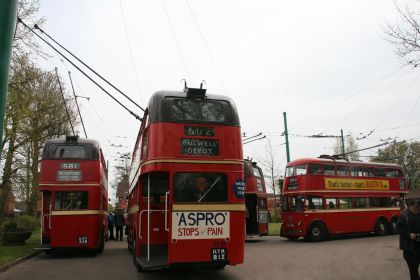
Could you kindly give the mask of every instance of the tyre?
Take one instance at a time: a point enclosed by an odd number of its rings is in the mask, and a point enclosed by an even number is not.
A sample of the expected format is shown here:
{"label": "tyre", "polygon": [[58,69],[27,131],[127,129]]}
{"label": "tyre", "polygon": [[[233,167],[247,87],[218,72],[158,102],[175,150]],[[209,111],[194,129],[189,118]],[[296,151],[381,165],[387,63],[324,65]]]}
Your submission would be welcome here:
{"label": "tyre", "polygon": [[102,232],[101,237],[100,244],[97,250],[97,252],[98,254],[103,253],[105,244],[105,238],[103,233]]}
{"label": "tyre", "polygon": [[388,225],[387,221],[383,218],[379,218],[381,219],[378,219],[375,225],[375,233],[378,235],[386,235],[388,232]]}
{"label": "tyre", "polygon": [[327,232],[326,228],[323,223],[319,222],[314,222],[310,227],[308,233],[308,238],[310,241],[314,241],[316,242],[320,241],[325,240],[327,236]]}

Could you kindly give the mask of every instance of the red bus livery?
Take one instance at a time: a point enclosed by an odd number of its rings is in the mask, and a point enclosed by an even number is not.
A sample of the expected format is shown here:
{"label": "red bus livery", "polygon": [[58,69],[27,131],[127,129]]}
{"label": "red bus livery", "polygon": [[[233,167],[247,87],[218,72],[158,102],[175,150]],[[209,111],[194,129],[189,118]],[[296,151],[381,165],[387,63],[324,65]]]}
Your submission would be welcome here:
{"label": "red bus livery", "polygon": [[129,247],[133,252],[133,260],[138,270],[162,268],[176,265],[195,264],[217,268],[223,268],[226,264],[235,265],[243,262],[244,254],[245,211],[244,199],[245,185],[243,181],[243,159],[239,120],[234,103],[227,97],[206,94],[204,89],[187,88],[184,92],[167,91],[157,92],[151,98],[144,116],[133,154],[128,202],[128,239]]}
{"label": "red bus livery", "polygon": [[303,158],[287,164],[282,196],[282,225],[280,235],[292,240],[301,237],[314,241],[324,240],[330,235],[351,233],[374,232],[381,235],[394,232],[400,212],[397,201],[408,192],[408,181],[399,165],[391,164],[338,160],[331,158]]}
{"label": "red bus livery", "polygon": [[255,236],[261,236],[268,235],[268,220],[267,195],[263,173],[261,169],[256,162],[246,159],[244,162],[244,169],[246,188],[245,196],[246,210],[246,236],[250,237]]}
{"label": "red bus livery", "polygon": [[80,139],[76,136],[69,136],[65,139],[48,140],[43,148],[39,179],[39,189],[42,193],[42,212],[41,227],[42,235],[41,248],[47,252],[59,249],[86,249],[98,253],[102,252],[104,247],[104,240],[108,238],[107,227],[107,212],[108,202],[106,168],[105,161],[98,141],[87,139]]}

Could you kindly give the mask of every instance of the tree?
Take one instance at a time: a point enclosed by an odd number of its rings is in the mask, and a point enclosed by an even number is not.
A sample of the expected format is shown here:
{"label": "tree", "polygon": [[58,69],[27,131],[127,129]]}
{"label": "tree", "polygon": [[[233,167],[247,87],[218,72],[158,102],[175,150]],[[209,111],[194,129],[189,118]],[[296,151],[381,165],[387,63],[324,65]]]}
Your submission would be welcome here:
{"label": "tree", "polygon": [[[350,160],[359,160],[360,158],[359,152],[354,152],[352,151],[357,151],[358,149],[358,145],[352,133],[350,131],[350,133],[345,139],[345,153],[347,153],[352,152],[352,153],[346,155],[344,156]],[[333,151],[335,155],[339,155],[342,154],[342,142],[341,138],[336,138],[336,142],[333,146]]]}
{"label": "tree", "polygon": [[411,142],[403,141],[401,142],[395,142],[383,149],[379,149],[377,155],[371,160],[378,162],[390,162],[395,163],[401,166],[406,174],[409,176],[411,182],[415,188],[420,188],[420,142]]}
{"label": "tree", "polygon": [[[275,197],[275,201],[274,205],[277,205],[276,196],[278,193],[281,197],[281,192],[282,184],[280,185],[281,180],[279,180],[280,176],[280,168],[278,162],[276,161],[277,157],[273,150],[272,145],[270,139],[267,140],[266,157],[260,160],[262,168],[265,174],[270,174],[263,176],[269,180],[265,180],[266,186],[267,189],[272,191]],[[278,216],[278,211],[274,211],[273,216],[274,214],[273,221],[277,222],[279,217]]]}
{"label": "tree", "polygon": [[[35,213],[38,196],[38,170],[41,148],[47,139],[70,133],[69,123],[56,76],[54,72],[44,71],[36,67],[30,60],[27,54],[15,57],[11,69],[11,74],[5,121],[5,130],[2,148],[2,153],[5,157],[3,168],[0,199],[0,204],[8,198],[6,197],[12,190],[26,201],[28,213]],[[72,121],[76,121],[76,112],[68,96],[67,102]],[[3,214],[0,208],[0,216]]]}
{"label": "tree", "polygon": [[396,6],[400,16],[400,23],[394,25],[388,24],[385,30],[387,36],[387,40],[396,46],[396,54],[400,57],[405,59],[409,63],[416,65],[420,62],[420,58],[419,54],[420,48],[420,24],[419,26],[420,15],[417,11],[411,10],[407,7],[403,8]]}

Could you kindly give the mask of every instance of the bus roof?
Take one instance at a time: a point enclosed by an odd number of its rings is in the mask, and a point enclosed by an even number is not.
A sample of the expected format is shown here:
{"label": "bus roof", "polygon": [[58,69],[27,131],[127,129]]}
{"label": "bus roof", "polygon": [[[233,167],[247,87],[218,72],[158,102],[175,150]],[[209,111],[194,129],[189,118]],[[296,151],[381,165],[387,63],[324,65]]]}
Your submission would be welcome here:
{"label": "bus roof", "polygon": [[342,159],[319,158],[301,158],[296,160],[295,160],[288,163],[287,166],[294,166],[302,164],[311,163],[320,163],[341,164],[348,164],[366,166],[376,166],[387,167],[402,168],[399,165],[391,163],[368,162],[356,161],[350,161]]}
{"label": "bus roof", "polygon": [[88,144],[92,144],[95,148],[99,149],[100,147],[100,145],[98,141],[93,139],[82,138],[78,138],[77,136],[77,140],[68,142],[66,138],[61,138],[51,139],[46,141],[44,146],[47,146],[51,144],[68,144],[73,145]]}
{"label": "bus roof", "polygon": [[188,97],[186,91],[171,91],[163,90],[154,93],[151,97],[148,104],[149,120],[151,123],[156,122],[165,121],[165,116],[164,112],[168,110],[164,105],[164,99],[168,97],[181,98],[196,100],[219,101],[224,101],[230,104],[230,111],[223,125],[231,125],[240,126],[238,114],[235,104],[232,99],[226,96],[211,94],[205,94],[204,98],[194,98]]}

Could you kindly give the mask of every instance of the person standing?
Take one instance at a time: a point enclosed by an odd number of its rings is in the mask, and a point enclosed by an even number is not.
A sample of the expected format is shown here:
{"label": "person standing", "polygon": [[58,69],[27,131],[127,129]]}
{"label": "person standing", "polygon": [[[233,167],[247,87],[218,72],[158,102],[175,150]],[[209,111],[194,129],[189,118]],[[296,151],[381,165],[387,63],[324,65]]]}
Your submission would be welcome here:
{"label": "person standing", "polygon": [[120,209],[117,209],[116,213],[114,217],[116,230],[116,240],[118,240],[122,241],[123,239],[123,228],[125,224],[125,220],[123,214],[122,214]]}
{"label": "person standing", "polygon": [[112,212],[111,211],[108,215],[108,224],[109,236],[109,240],[115,240],[114,233],[114,213]]}
{"label": "person standing", "polygon": [[420,200],[410,201],[408,209],[404,210],[397,223],[396,230],[400,237],[400,248],[403,252],[403,256],[408,266],[411,280],[420,280],[420,276],[418,271],[420,260]]}

